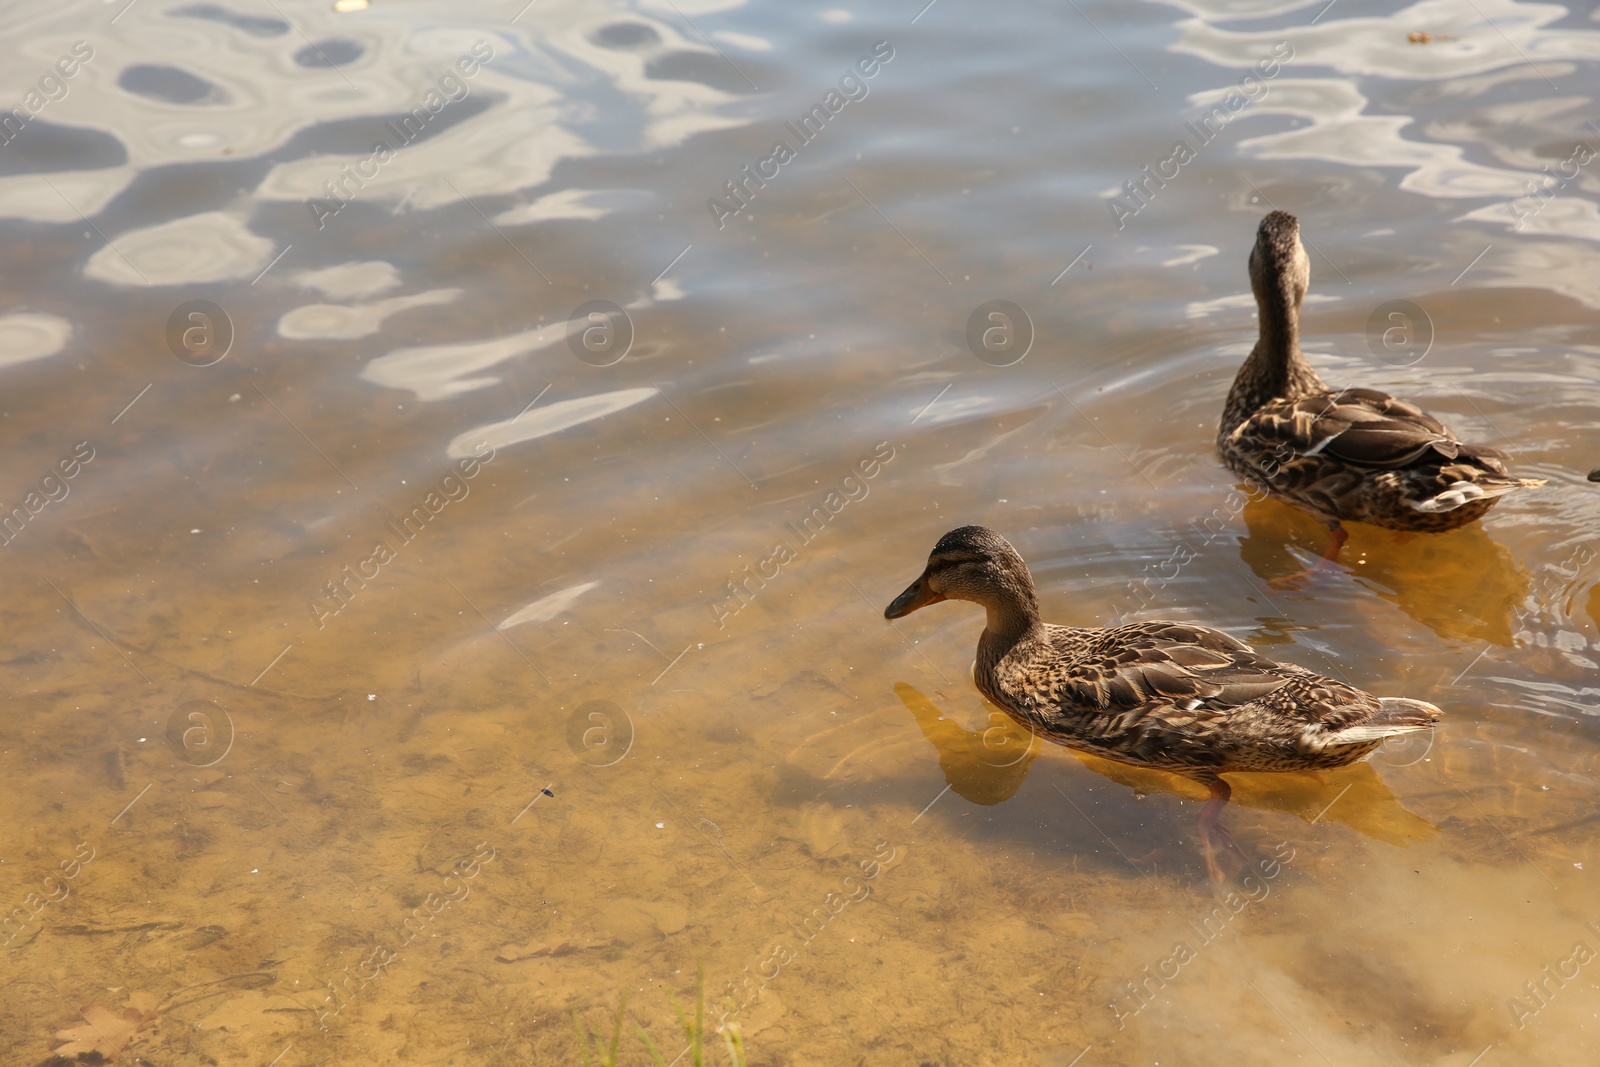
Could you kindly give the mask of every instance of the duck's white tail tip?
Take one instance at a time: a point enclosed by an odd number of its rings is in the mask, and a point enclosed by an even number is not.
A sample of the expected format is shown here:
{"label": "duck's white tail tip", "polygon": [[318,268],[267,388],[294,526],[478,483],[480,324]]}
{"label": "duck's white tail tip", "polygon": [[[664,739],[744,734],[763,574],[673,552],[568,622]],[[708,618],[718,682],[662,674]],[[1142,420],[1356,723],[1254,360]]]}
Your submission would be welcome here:
{"label": "duck's white tail tip", "polygon": [[1414,509],[1426,513],[1439,513],[1452,511],[1476,500],[1496,498],[1519,489],[1537,488],[1547,483],[1545,479],[1528,479],[1519,478],[1479,482],[1457,481],[1446,490],[1434,496],[1413,504]]}

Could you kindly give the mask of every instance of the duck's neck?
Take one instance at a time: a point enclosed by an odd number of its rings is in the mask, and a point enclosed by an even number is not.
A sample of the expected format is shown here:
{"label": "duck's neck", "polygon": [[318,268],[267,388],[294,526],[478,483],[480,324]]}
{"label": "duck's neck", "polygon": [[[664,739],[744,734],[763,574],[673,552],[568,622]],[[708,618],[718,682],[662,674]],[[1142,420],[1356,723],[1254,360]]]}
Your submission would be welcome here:
{"label": "duck's neck", "polygon": [[1257,299],[1260,325],[1259,339],[1253,356],[1263,354],[1273,357],[1273,361],[1285,374],[1293,363],[1306,364],[1299,346],[1299,304],[1287,275],[1281,275],[1269,283],[1264,294]]}
{"label": "duck's neck", "polygon": [[1019,590],[1006,590],[1004,595],[984,604],[987,614],[986,626],[981,641],[992,646],[1008,649],[1030,635],[1044,629],[1036,596],[1032,589]]}
{"label": "duck's neck", "polygon": [[1039,642],[1045,639],[1045,628],[1040,616],[1036,597],[1031,587],[1024,590],[1005,589],[997,599],[983,603],[987,613],[986,627],[980,636],[976,652],[974,678],[980,692],[1001,707],[1016,708],[1015,678],[1008,672],[1002,676],[999,665],[1025,642]]}
{"label": "duck's neck", "polygon": [[1225,414],[1223,432],[1229,432],[1264,403],[1277,398],[1295,398],[1326,390],[1326,386],[1307,361],[1299,346],[1299,303],[1288,276],[1282,275],[1267,284],[1265,293],[1257,293],[1260,327],[1258,341],[1235,378]]}

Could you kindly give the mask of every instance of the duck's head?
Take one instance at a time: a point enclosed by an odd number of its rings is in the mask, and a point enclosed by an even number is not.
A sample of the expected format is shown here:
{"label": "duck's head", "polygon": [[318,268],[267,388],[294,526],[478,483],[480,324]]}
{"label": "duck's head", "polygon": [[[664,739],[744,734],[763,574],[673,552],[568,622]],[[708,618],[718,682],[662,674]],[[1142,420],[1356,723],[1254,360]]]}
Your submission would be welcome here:
{"label": "duck's head", "polygon": [[1300,239],[1297,218],[1286,212],[1274,210],[1266,215],[1260,223],[1257,239],[1249,259],[1249,271],[1254,295],[1262,308],[1279,307],[1288,302],[1298,311],[1309,285],[1309,260]]}
{"label": "duck's head", "polygon": [[973,525],[955,529],[944,535],[934,547],[923,573],[884,610],[886,619],[899,619],[927,605],[953,599],[975,602],[990,609],[991,621],[1019,614],[1030,621],[1038,618],[1037,601],[1031,576],[1021,556],[1005,538],[986,527]]}

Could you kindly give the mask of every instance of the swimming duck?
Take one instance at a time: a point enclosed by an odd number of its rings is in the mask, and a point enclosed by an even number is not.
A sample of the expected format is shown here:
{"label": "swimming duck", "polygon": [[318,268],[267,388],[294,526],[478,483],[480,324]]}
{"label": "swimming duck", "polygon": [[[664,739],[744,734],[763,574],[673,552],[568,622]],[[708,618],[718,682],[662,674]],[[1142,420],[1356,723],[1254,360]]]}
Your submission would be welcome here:
{"label": "swimming duck", "polygon": [[1147,622],[1104,628],[1062,626],[1043,622],[1033,581],[1024,560],[1004,537],[983,526],[965,526],[946,533],[936,544],[921,575],[884,610],[891,621],[950,598],[984,606],[988,621],[979,639],[974,674],[978,690],[1028,729],[1054,742],[1121,762],[1183,774],[1208,788],[1211,795],[1198,824],[1209,875],[1221,882],[1214,841],[1239,852],[1218,821],[1232,791],[1220,775],[1233,771],[1303,771],[1341,767],[1367,757],[1389,737],[1430,729],[1441,715],[1437,706],[1418,700],[1374,696],[1296,665],[1275,662],[1219,630],[1189,623]]}
{"label": "swimming duck", "polygon": [[1263,217],[1249,262],[1250,279],[1259,311],[1260,337],[1233,382],[1220,425],[1216,450],[1226,466],[1252,483],[1310,510],[1327,524],[1334,539],[1323,559],[1334,560],[1348,536],[1343,521],[1358,521],[1397,530],[1439,532],[1456,528],[1482,517],[1505,493],[1544,485],[1544,480],[1517,478],[1508,473],[1508,457],[1497,449],[1461,442],[1448,428],[1413,404],[1372,388],[1330,389],[1309,365],[1298,344],[1299,310],[1309,284],[1309,261],[1300,239],[1297,218],[1275,210]]}

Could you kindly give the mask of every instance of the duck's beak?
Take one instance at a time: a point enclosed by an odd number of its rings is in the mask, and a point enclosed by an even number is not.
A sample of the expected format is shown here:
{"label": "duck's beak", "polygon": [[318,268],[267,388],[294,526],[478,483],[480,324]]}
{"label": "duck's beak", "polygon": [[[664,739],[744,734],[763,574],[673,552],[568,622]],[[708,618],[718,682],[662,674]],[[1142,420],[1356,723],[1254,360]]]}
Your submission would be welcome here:
{"label": "duck's beak", "polygon": [[925,606],[943,601],[947,598],[941,593],[934,591],[928,582],[925,572],[893,601],[884,611],[885,618],[892,620],[901,618]]}

